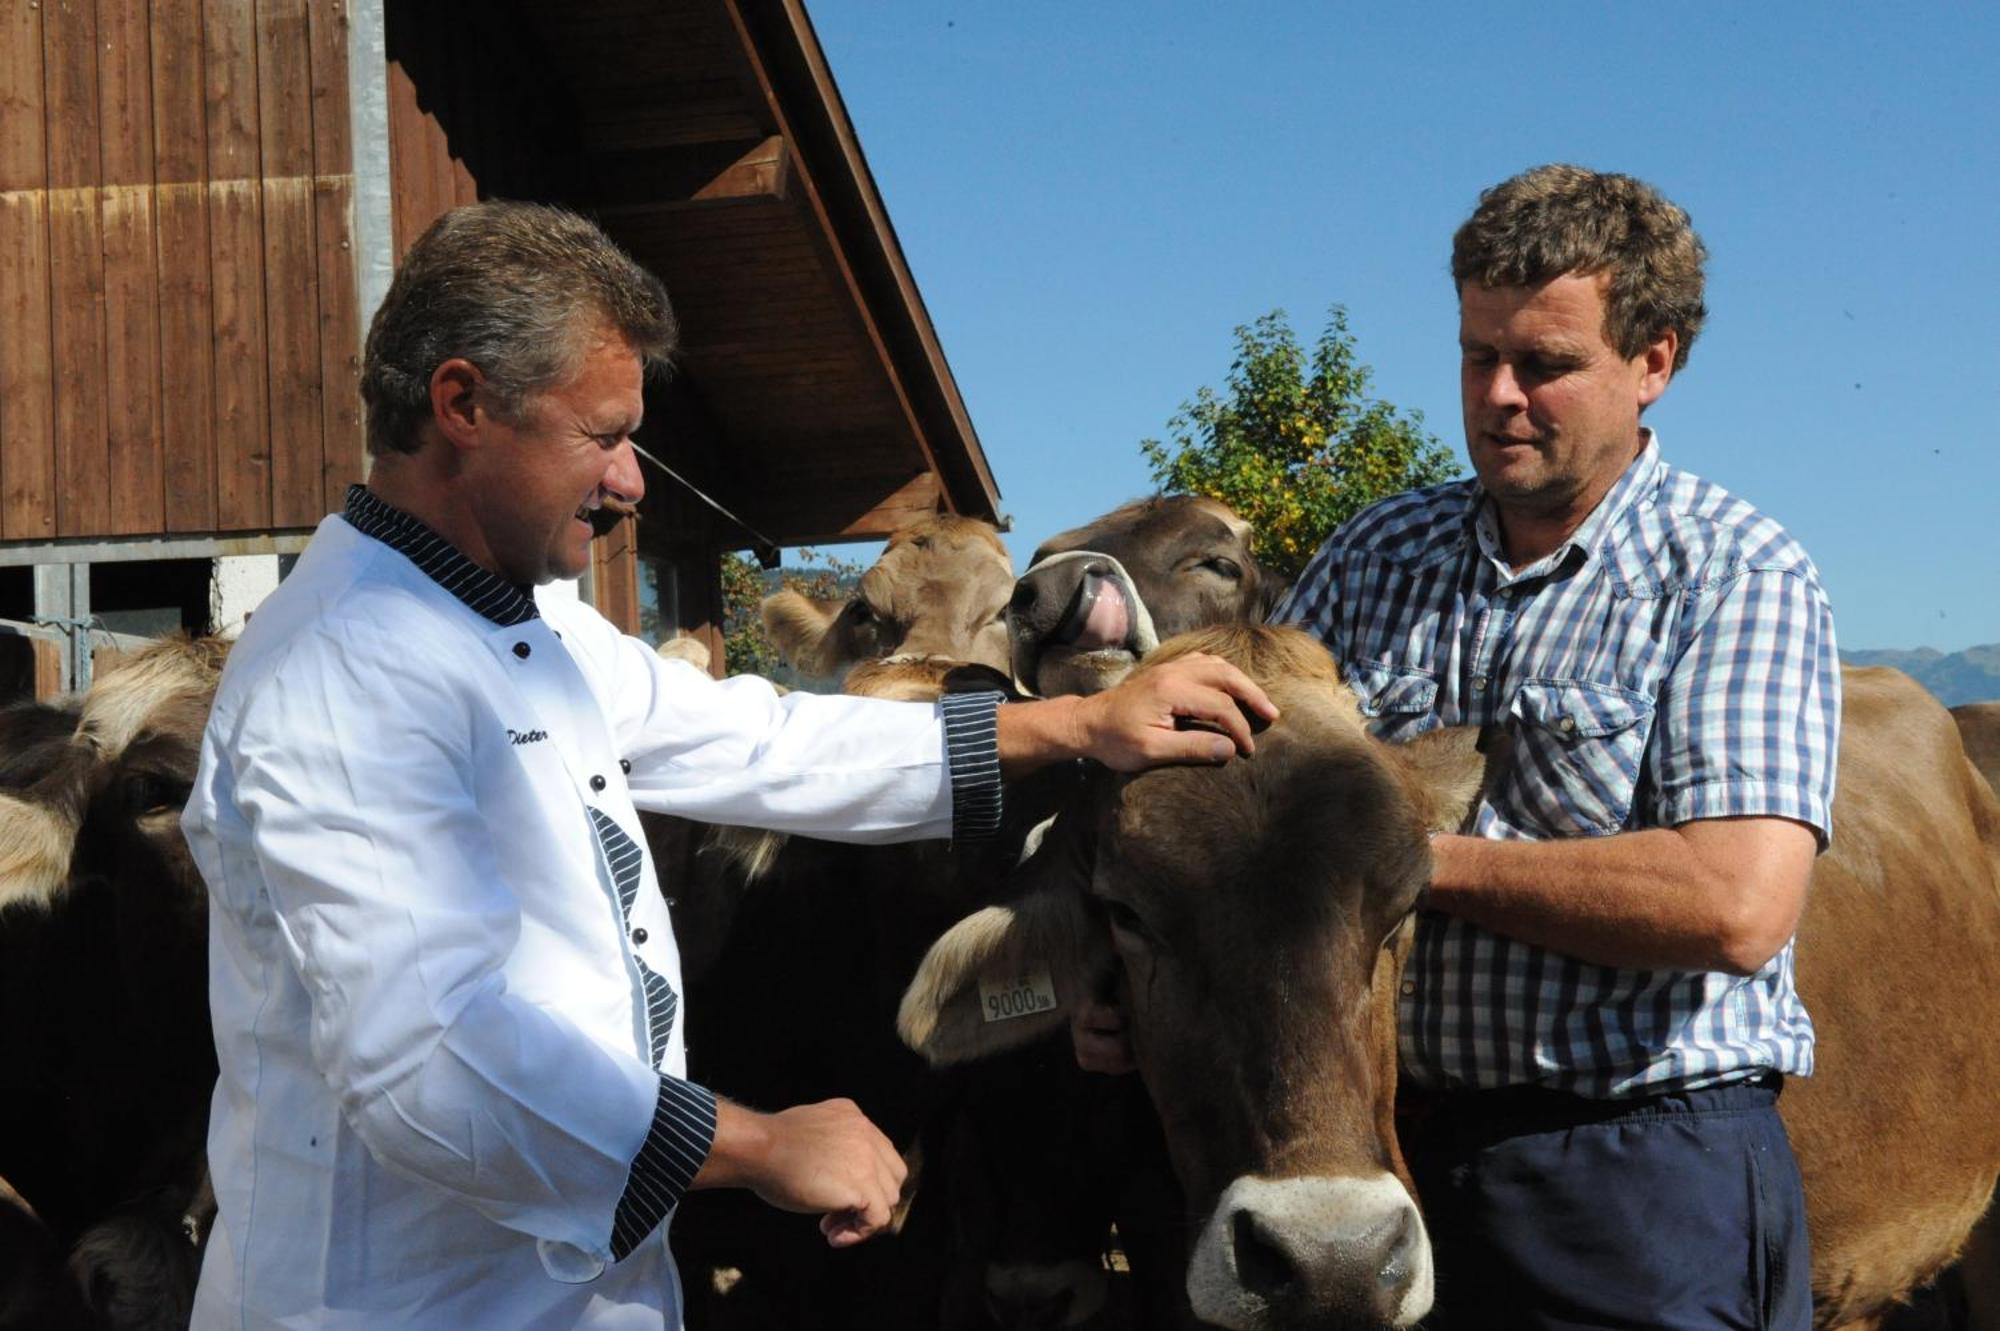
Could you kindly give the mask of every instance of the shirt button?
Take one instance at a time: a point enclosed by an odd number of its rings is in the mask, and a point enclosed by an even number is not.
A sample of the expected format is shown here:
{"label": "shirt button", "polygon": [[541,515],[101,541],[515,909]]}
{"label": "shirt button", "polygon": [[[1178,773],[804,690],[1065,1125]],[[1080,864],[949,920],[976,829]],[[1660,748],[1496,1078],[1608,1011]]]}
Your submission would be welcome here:
{"label": "shirt button", "polygon": [[1414,995],[1416,988],[1415,981],[1406,979],[1401,983],[1400,988],[1402,994],[1406,996]]}
{"label": "shirt button", "polygon": [[631,767],[631,762],[627,759],[620,758],[619,763],[621,773],[630,775]]}
{"label": "shirt button", "polygon": [[1487,688],[1489,681],[1488,676],[1482,674],[1474,676],[1471,682],[1472,686],[1475,691],[1482,691]]}
{"label": "shirt button", "polygon": [[631,940],[634,946],[641,946],[647,942],[649,935],[647,930],[642,927],[636,927],[631,932]]}
{"label": "shirt button", "polygon": [[515,656],[521,659],[527,659],[531,653],[531,648],[529,644],[524,641],[515,643],[512,649]]}
{"label": "shirt button", "polygon": [[1571,733],[1575,731],[1576,727],[1576,723],[1573,718],[1566,716],[1559,721],[1559,729],[1565,733]]}
{"label": "shirt button", "polygon": [[589,785],[593,792],[601,792],[606,788],[607,782],[604,776],[593,774],[589,780]]}

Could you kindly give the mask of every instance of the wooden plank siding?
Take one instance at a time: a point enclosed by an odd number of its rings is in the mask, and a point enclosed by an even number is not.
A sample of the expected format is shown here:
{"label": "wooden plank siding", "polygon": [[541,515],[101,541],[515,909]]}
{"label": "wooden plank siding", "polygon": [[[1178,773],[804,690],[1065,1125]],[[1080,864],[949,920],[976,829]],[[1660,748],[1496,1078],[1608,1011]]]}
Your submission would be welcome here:
{"label": "wooden plank siding", "polygon": [[96,11],[92,0],[58,0],[45,6],[44,53],[49,169],[49,219],[52,301],[51,335],[55,385],[56,522],[58,535],[71,536],[110,531],[107,477],[109,464],[104,373],[106,357],[104,262],[99,190],[100,162]]}
{"label": "wooden plank siding", "polygon": [[355,259],[346,5],[340,0],[46,0],[0,6],[0,541],[278,530],[311,526],[363,467],[357,392],[360,326]]}
{"label": "wooden plank siding", "polygon": [[107,313],[105,370],[109,530],[121,534],[158,533],[164,529],[163,461],[160,422],[159,264],[156,243],[156,203],[150,24],[146,0],[108,0],[99,5],[99,73],[101,190],[105,309]]}
{"label": "wooden plank siding", "polygon": [[164,491],[164,533],[194,533],[218,529],[213,339],[214,322],[206,180],[206,106],[202,0],[153,0],[152,42],[155,156],[160,277],[161,433]]}
{"label": "wooden plank siding", "polygon": [[359,397],[361,322],[355,271],[353,152],[347,58],[348,8],[346,0],[308,4],[311,88],[310,122],[313,141],[313,210],[317,251],[322,471],[320,482],[322,511],[338,511],[344,504],[344,490],[365,473],[364,431]]}
{"label": "wooden plank siding", "polygon": [[40,6],[0,5],[0,540],[48,539],[56,530],[53,379],[50,296],[44,43],[45,10]]}

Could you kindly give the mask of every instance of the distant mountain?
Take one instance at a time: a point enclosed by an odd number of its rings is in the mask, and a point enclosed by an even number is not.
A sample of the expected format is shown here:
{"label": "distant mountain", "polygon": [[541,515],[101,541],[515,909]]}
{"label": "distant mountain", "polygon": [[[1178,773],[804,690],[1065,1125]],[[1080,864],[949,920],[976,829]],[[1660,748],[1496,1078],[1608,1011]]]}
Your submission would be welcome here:
{"label": "distant mountain", "polygon": [[1972,647],[1948,655],[1929,648],[1842,651],[1841,657],[1847,664],[1892,666],[1911,675],[1948,707],[1970,702],[2000,699],[2000,643]]}

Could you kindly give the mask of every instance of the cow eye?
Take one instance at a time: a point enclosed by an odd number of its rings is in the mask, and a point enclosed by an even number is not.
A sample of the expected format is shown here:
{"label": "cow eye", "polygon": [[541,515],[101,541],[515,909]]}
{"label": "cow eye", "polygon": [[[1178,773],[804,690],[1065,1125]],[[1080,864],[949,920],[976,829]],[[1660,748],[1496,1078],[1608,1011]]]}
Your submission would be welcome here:
{"label": "cow eye", "polygon": [[1230,581],[1240,581],[1242,577],[1242,569],[1236,562],[1224,557],[1217,556],[1203,560],[1198,566]]}
{"label": "cow eye", "polygon": [[189,784],[155,773],[145,772],[132,772],[124,777],[121,786],[121,796],[126,813],[135,817],[184,806],[190,791]]}
{"label": "cow eye", "polygon": [[1140,915],[1124,902],[1109,898],[1101,898],[1114,934],[1122,934],[1141,942],[1151,942],[1154,936]]}

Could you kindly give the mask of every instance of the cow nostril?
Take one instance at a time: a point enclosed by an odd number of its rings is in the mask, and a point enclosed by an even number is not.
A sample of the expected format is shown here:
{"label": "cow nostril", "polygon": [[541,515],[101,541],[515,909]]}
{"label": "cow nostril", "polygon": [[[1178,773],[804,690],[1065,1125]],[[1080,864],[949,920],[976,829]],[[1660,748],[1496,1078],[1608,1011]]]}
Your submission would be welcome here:
{"label": "cow nostril", "polygon": [[1038,595],[1037,587],[1030,581],[1024,580],[1017,583],[1009,602],[1009,610],[1011,614],[1024,615],[1034,608]]}
{"label": "cow nostril", "polygon": [[1232,1221],[1232,1241],[1239,1280],[1245,1289],[1268,1298],[1279,1297],[1295,1284],[1299,1274],[1292,1256],[1280,1240],[1267,1232],[1254,1211],[1238,1210]]}
{"label": "cow nostril", "polygon": [[1411,1282],[1416,1272],[1418,1234],[1414,1210],[1404,1210],[1389,1240],[1385,1256],[1377,1270],[1377,1281],[1384,1292],[1399,1295]]}

